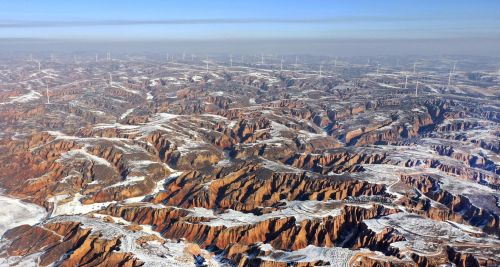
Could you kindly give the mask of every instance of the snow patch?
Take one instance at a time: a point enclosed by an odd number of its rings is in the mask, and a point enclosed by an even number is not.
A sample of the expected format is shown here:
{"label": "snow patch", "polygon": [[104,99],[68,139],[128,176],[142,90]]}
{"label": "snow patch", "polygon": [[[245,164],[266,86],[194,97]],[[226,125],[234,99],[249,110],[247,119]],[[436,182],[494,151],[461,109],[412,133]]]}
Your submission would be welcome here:
{"label": "snow patch", "polygon": [[0,237],[4,234],[6,230],[13,228],[20,225],[27,224],[33,225],[41,221],[48,213],[41,207],[37,205],[21,201],[21,200],[2,195],[0,195]]}

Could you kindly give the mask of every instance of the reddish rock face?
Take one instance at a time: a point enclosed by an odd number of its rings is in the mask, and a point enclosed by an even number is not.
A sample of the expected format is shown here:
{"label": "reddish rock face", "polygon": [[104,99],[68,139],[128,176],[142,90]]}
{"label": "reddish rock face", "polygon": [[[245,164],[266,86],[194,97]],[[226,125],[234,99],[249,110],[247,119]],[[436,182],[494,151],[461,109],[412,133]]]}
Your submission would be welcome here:
{"label": "reddish rock face", "polygon": [[[40,221],[9,227],[0,241],[0,265],[23,265],[27,261],[43,266],[194,266],[195,259],[204,260],[211,266],[325,266],[339,264],[350,266],[438,266],[442,264],[461,266],[496,266],[500,261],[499,155],[500,115],[496,100],[495,85],[482,81],[480,93],[465,72],[456,72],[460,96],[441,88],[442,80],[436,63],[425,67],[426,79],[419,97],[404,87],[400,68],[387,75],[366,74],[366,68],[353,63],[349,71],[341,68],[320,78],[308,63],[301,72],[262,70],[263,66],[250,63],[244,67],[200,69],[199,62],[157,63],[150,61],[124,59],[119,61],[83,63],[54,62],[45,70],[39,72],[23,60],[12,60],[12,67],[0,66],[0,185],[4,195],[40,205],[49,213]],[[47,84],[50,89],[50,104],[44,104]],[[21,210],[6,209],[12,217]]]}

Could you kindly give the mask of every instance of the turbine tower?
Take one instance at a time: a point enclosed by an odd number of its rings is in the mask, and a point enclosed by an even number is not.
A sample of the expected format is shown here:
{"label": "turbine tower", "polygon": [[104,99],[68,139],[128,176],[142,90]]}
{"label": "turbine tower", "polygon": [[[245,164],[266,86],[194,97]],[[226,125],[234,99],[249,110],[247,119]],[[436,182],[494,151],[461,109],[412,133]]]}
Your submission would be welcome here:
{"label": "turbine tower", "polygon": [[50,104],[50,100],[49,93],[48,84],[46,84],[46,93],[47,103],[45,104]]}
{"label": "turbine tower", "polygon": [[376,72],[378,76],[379,74],[379,70],[380,64],[377,64],[377,69]]}
{"label": "turbine tower", "polygon": [[231,53],[230,56],[230,67],[233,67],[233,58]]}
{"label": "turbine tower", "polygon": [[405,82],[404,89],[407,89],[408,75],[406,75],[405,78]]}
{"label": "turbine tower", "polygon": [[109,84],[111,87],[112,83],[112,75],[113,74],[109,73]]}
{"label": "turbine tower", "polygon": [[41,69],[41,63],[42,62],[38,61],[38,70],[40,73]]}
{"label": "turbine tower", "polygon": [[97,64],[98,60],[98,55],[96,52],[95,57],[95,61]]}
{"label": "turbine tower", "polygon": [[319,77],[322,77],[322,65],[320,65],[319,73]]}
{"label": "turbine tower", "polygon": [[448,82],[447,89],[451,88],[450,87],[451,81],[452,71],[450,71],[448,79]]}
{"label": "turbine tower", "polygon": [[280,66],[280,70],[282,73],[283,69],[283,55],[281,58]]}
{"label": "turbine tower", "polygon": [[417,65],[416,61],[413,66],[413,74],[415,74],[416,70],[416,63]]}
{"label": "turbine tower", "polygon": [[415,96],[418,97],[418,88],[419,82],[417,79],[416,83],[415,92]]}
{"label": "turbine tower", "polygon": [[261,65],[265,64],[264,63],[264,56],[265,55],[261,54]]}
{"label": "turbine tower", "polygon": [[206,58],[206,73],[208,74],[209,73],[209,69],[208,56]]}

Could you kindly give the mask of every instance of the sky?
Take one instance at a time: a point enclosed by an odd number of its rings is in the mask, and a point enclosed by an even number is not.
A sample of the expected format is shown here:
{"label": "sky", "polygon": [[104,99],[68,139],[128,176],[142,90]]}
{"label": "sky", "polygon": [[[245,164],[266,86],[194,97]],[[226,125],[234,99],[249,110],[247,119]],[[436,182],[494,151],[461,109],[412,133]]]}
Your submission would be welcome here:
{"label": "sky", "polygon": [[254,41],[261,40],[294,40],[302,42],[321,40],[330,40],[340,42],[395,42],[410,44],[440,43],[443,47],[459,40],[462,51],[470,43],[476,49],[478,41],[484,43],[486,52],[495,52],[500,39],[500,0],[477,0],[473,1],[455,0],[306,0],[299,1],[289,0],[246,0],[210,0],[170,1],[144,0],[140,1],[118,0],[46,0],[42,1],[28,0],[5,1],[0,1],[0,39],[8,40],[17,39],[34,39],[80,41],[121,41],[132,42],[155,41],[221,41],[236,42],[244,40]]}

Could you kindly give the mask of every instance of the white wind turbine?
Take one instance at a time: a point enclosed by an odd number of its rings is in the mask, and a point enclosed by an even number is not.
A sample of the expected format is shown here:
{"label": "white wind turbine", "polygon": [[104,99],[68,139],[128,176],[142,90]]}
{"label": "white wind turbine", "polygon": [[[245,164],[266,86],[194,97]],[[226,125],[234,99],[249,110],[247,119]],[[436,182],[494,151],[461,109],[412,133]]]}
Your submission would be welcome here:
{"label": "white wind turbine", "polygon": [[208,75],[209,71],[209,68],[208,55],[206,58],[206,72]]}
{"label": "white wind turbine", "polygon": [[418,89],[419,83],[418,78],[416,82],[415,92],[415,96],[418,97]]}
{"label": "white wind turbine", "polygon": [[452,72],[451,69],[448,77],[448,81],[447,88],[449,90],[450,89],[452,74]]}
{"label": "white wind turbine", "polygon": [[49,105],[50,103],[49,91],[48,84],[46,84],[46,93],[47,103],[45,104]]}

